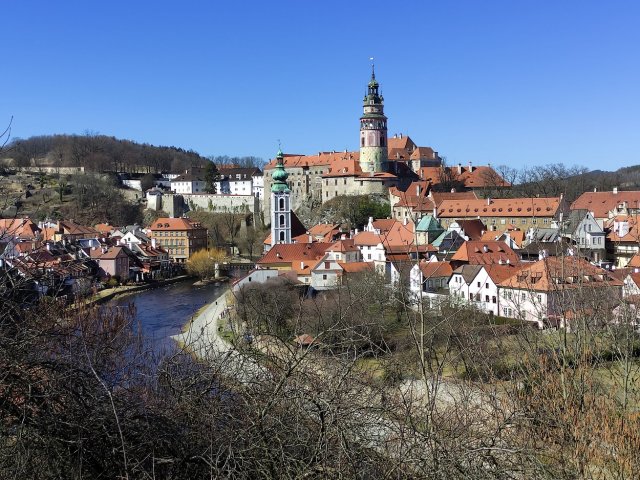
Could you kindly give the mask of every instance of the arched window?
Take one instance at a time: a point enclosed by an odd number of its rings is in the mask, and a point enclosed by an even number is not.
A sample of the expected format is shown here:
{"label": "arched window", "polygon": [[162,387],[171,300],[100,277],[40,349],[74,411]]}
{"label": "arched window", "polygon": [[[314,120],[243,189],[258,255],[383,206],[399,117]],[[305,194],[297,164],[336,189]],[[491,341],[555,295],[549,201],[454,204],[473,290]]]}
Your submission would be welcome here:
{"label": "arched window", "polygon": [[285,240],[285,232],[280,232],[280,239],[278,239],[282,242],[286,241]]}
{"label": "arched window", "polygon": [[284,227],[285,225],[285,217],[284,215],[280,215],[280,227]]}
{"label": "arched window", "polygon": [[279,208],[280,210],[284,210],[285,208],[285,202],[284,198],[280,198],[279,201]]}

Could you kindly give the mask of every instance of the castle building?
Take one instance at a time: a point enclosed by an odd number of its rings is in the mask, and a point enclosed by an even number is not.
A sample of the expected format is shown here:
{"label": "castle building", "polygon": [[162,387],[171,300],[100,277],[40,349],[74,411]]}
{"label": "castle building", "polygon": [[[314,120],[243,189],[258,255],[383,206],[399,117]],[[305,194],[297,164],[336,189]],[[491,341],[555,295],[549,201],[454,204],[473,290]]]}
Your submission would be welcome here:
{"label": "castle building", "polygon": [[[363,112],[360,118],[359,151],[338,151],[320,152],[315,155],[283,154],[283,164],[289,174],[287,182],[291,193],[291,206],[294,210],[304,203],[308,205],[318,205],[340,195],[380,194],[387,195],[389,188],[394,186],[404,190],[412,182],[418,180],[418,169],[427,166],[439,166],[442,162],[437,152],[428,147],[418,147],[408,136],[400,134],[388,138],[387,119],[384,113],[384,99],[380,92],[380,87],[373,69],[363,101]],[[268,192],[273,182],[273,176],[276,172],[278,160],[274,159],[264,168],[264,189]],[[266,218],[271,214],[271,198],[265,195],[263,210]]]}
{"label": "castle building", "polygon": [[271,192],[271,246],[280,243],[288,244],[292,242],[291,202],[291,192],[287,182],[288,174],[284,167],[284,156],[282,152],[278,151],[275,169],[272,175]]}

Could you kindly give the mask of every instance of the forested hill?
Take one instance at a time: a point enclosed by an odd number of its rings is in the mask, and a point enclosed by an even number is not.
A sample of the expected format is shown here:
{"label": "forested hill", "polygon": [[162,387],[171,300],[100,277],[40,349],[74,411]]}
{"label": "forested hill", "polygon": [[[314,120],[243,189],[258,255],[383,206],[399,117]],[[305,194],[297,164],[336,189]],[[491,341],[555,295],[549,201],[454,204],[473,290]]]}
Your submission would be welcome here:
{"label": "forested hill", "polygon": [[85,134],[87,135],[55,135],[37,136],[26,139],[15,138],[5,147],[0,155],[0,161],[6,165],[16,167],[83,167],[87,170],[101,172],[106,171],[151,172],[156,173],[172,171],[177,172],[193,167],[204,166],[208,159],[193,151],[171,146],[154,146],[102,135]]}

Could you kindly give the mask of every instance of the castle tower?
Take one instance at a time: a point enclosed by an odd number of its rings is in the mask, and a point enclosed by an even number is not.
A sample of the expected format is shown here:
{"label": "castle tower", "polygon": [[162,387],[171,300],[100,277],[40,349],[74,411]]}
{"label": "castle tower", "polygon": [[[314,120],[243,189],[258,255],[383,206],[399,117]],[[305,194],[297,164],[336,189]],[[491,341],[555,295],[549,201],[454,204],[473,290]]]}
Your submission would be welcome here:
{"label": "castle tower", "polygon": [[379,85],[375,78],[374,66],[372,64],[372,72],[371,79],[368,85],[368,89],[363,101],[363,115],[360,119],[360,157],[359,162],[362,171],[367,173],[372,172],[383,172],[386,168],[388,159],[387,140],[387,118],[384,114],[384,100],[383,96],[379,94]]}
{"label": "castle tower", "polygon": [[284,168],[284,154],[279,150],[277,154],[277,163],[272,174],[271,197],[271,244],[272,246],[278,243],[291,243],[291,205],[290,198],[291,192],[286,182],[288,175]]}

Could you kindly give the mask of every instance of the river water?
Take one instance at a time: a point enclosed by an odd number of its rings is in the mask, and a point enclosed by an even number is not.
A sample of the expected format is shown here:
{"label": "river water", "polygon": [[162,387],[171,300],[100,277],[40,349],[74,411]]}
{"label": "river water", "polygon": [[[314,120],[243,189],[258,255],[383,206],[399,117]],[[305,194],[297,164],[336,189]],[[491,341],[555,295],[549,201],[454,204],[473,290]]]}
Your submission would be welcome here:
{"label": "river water", "polygon": [[212,284],[198,287],[193,287],[194,279],[190,279],[165,286],[118,297],[107,303],[108,307],[128,306],[133,303],[136,313],[136,320],[140,326],[145,339],[150,340],[156,349],[173,349],[174,343],[170,336],[180,333],[183,327],[200,308],[213,301],[228,287],[224,284],[217,286]]}

